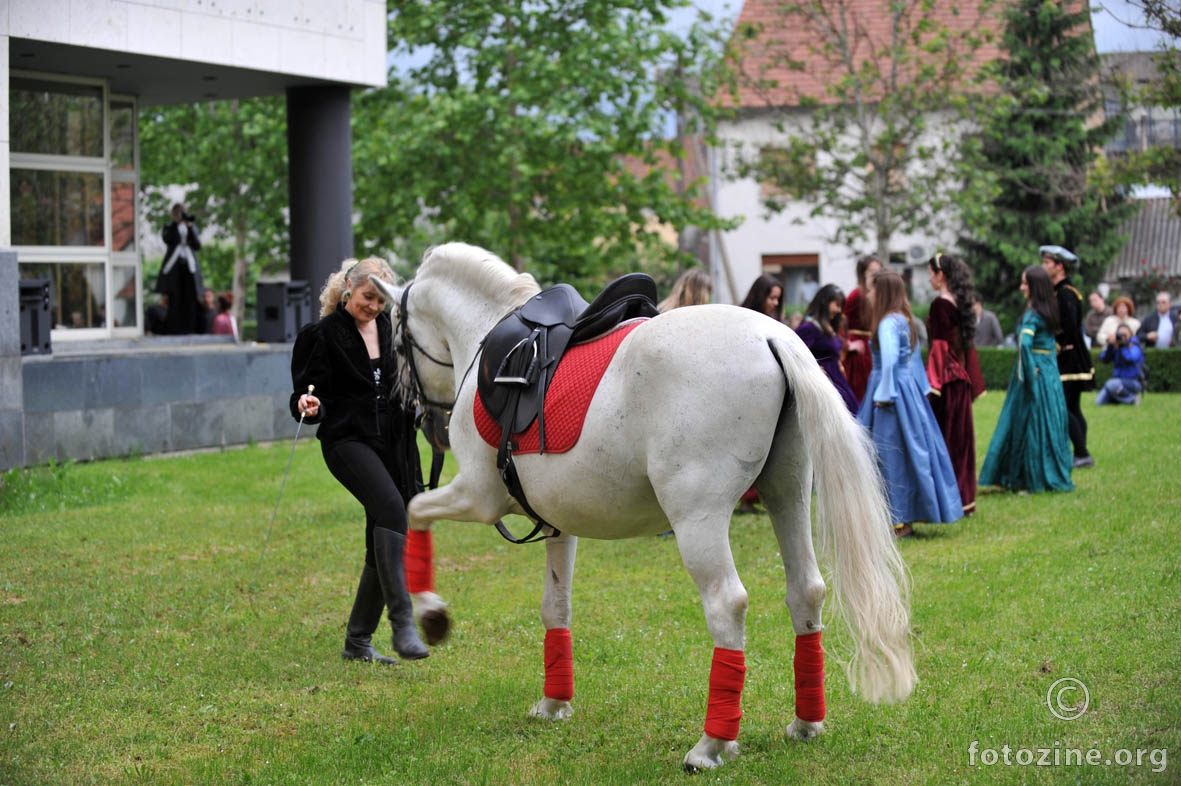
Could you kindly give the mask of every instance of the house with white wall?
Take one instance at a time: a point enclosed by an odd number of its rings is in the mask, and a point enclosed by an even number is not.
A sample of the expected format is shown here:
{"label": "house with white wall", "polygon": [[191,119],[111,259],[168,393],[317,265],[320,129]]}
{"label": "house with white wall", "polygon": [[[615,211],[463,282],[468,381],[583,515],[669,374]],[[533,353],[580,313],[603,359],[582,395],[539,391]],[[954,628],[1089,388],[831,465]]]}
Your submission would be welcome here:
{"label": "house with white wall", "polygon": [[[812,114],[809,103],[828,104],[835,102],[827,87],[845,75],[811,48],[819,45],[815,32],[798,23],[784,25],[782,0],[745,0],[736,23],[736,40],[757,29],[758,36],[740,41],[746,74],[751,77],[738,91],[735,118],[720,128],[723,146],[712,150],[710,168],[714,181],[716,210],[725,217],[743,217],[741,226],[724,234],[713,256],[717,299],[739,303],[753,280],[765,271],[783,280],[785,309],[801,309],[805,302],[804,280],[810,277],[821,284],[836,283],[847,292],[856,286],[854,267],[857,257],[877,251],[872,230],[863,247],[853,248],[835,241],[837,221],[813,214],[816,203],[789,198],[782,213],[770,213],[764,206],[768,188],[751,177],[733,176],[738,155],[758,155],[760,150],[783,148],[791,131],[806,126]],[[889,241],[889,263],[904,274],[920,265],[937,250],[955,248],[958,233],[954,215],[947,215],[939,228],[919,234],[895,234]],[[878,0],[848,0],[840,5],[850,29],[861,39],[850,59],[868,56],[887,47],[891,29],[888,4]],[[993,11],[974,9],[972,4],[939,3],[933,10],[935,22],[954,32],[997,30],[1001,24]],[[938,135],[963,133],[950,114],[929,114],[928,136],[917,141],[921,145]],[[993,41],[970,52],[969,72],[1000,55],[1000,50]],[[727,292],[723,261],[728,261],[738,292]],[[781,61],[785,53],[798,63],[792,68]],[[914,275],[913,282],[925,288],[925,275]]]}

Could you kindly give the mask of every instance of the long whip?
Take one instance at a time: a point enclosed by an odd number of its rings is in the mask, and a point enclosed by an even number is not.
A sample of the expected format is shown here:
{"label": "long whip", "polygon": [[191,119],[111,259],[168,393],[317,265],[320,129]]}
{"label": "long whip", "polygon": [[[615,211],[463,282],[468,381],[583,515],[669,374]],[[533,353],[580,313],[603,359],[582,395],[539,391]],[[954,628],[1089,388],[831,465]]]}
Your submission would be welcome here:
{"label": "long whip", "polygon": [[[256,568],[253,584],[256,586],[265,554],[268,546],[276,516],[291,466],[295,450],[303,423],[306,416],[306,409],[301,409],[300,417],[295,434],[281,483],[277,500],[271,514],[270,521]],[[314,385],[309,384],[307,391],[310,396],[314,391]]]}

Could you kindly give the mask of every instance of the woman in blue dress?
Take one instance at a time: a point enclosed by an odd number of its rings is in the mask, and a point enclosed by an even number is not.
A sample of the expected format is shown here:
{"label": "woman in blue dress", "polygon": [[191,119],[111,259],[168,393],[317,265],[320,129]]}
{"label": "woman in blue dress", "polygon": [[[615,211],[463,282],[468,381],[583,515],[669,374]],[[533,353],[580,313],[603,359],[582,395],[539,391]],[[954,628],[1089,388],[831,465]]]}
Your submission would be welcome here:
{"label": "woman in blue dress", "polygon": [[1048,275],[1041,266],[1031,266],[1024,270],[1020,287],[1029,304],[1018,325],[1019,354],[1012,373],[1002,410],[982,467],[979,485],[1037,492],[1049,490],[1069,491],[1074,489],[1071,477],[1073,450],[1068,437],[1066,404],[1057,366],[1055,336],[1058,329],[1058,312],[1056,296]]}
{"label": "woman in blue dress", "polygon": [[927,398],[930,389],[919,351],[904,283],[896,273],[884,270],[875,277],[871,302],[873,366],[857,419],[869,430],[878,453],[878,464],[882,474],[898,537],[912,535],[912,521],[946,523],[962,518],[963,508],[954,471],[939,427]]}

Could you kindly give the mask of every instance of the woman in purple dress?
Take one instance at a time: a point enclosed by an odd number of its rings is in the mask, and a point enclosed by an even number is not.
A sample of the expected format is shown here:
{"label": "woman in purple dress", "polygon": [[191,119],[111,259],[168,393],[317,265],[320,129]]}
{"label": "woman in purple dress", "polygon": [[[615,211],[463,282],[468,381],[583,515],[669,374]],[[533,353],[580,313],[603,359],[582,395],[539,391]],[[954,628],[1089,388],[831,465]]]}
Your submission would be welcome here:
{"label": "woman in purple dress", "polygon": [[849,410],[855,417],[858,411],[857,400],[843,371],[841,357],[843,342],[841,336],[845,298],[840,288],[831,283],[820,288],[806,309],[804,320],[796,330],[842,397]]}

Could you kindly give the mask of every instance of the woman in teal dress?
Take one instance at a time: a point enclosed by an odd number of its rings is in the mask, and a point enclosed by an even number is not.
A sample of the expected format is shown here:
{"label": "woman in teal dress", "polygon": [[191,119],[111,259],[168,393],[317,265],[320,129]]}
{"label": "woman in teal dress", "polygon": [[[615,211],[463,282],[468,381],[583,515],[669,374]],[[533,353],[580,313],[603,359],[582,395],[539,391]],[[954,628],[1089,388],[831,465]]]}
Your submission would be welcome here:
{"label": "woman in teal dress", "polygon": [[1071,478],[1073,451],[1068,437],[1066,405],[1058,370],[1055,348],[1055,334],[1058,328],[1057,301],[1047,273],[1039,266],[1030,266],[1022,274],[1021,289],[1030,304],[1018,324],[1019,355],[1012,373],[1002,410],[981,471],[980,485],[1038,492],[1049,490],[1070,491],[1074,488]]}
{"label": "woman in teal dress", "polygon": [[904,283],[896,273],[885,271],[875,276],[871,303],[873,364],[857,419],[869,430],[878,455],[878,461],[895,525],[895,536],[906,537],[912,533],[911,523],[917,521],[940,523],[956,521],[964,515],[962,501],[943,436],[927,398],[929,386],[917,343]]}

